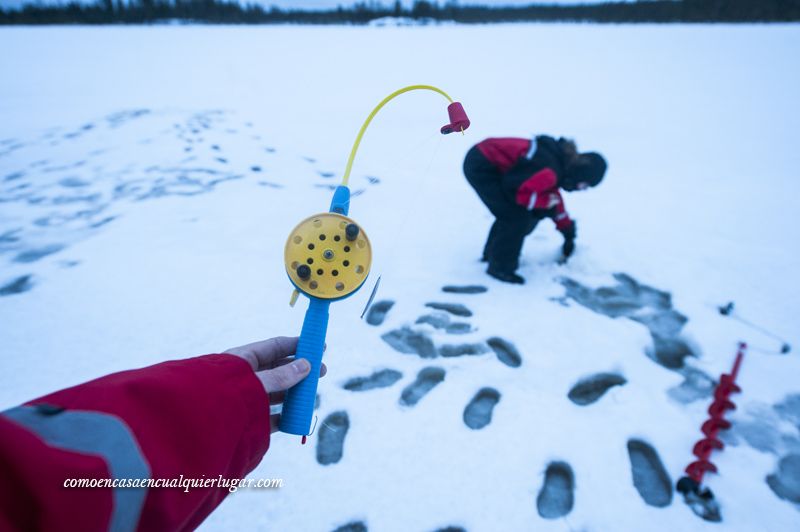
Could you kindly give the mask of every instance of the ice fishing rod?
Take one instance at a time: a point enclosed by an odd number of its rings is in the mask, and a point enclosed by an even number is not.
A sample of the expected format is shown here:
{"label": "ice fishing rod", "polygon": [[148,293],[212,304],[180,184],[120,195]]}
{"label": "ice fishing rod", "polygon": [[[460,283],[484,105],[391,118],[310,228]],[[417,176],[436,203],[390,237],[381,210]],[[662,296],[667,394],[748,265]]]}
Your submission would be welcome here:
{"label": "ice fishing rod", "polygon": [[744,318],[735,309],[734,301],[730,301],[724,305],[717,307],[717,309],[721,315],[729,317],[748,327],[761,333],[766,336],[771,338],[781,343],[781,346],[779,352],[782,354],[788,354],[791,350],[791,346],[786,340],[770,331]]}
{"label": "ice fishing rod", "polygon": [[461,103],[455,101],[442,90],[430,85],[412,85],[400,89],[385,97],[370,113],[359,130],[347,161],[341,184],[336,188],[328,211],[312,215],[302,220],[290,233],[284,248],[284,261],[287,274],[294,288],[290,302],[293,307],[300,294],[307,296],[309,301],[296,351],[296,358],[303,358],[309,361],[311,368],[309,375],[287,391],[282,410],[279,428],[282,432],[303,436],[302,443],[313,432],[311,425],[329,317],[329,308],[331,303],[348,297],[360,289],[368,277],[372,261],[372,245],[362,227],[348,216],[350,203],[349,177],[358,148],[367,128],[377,113],[390,101],[401,94],[415,90],[429,90],[444,96],[449,102],[447,109],[450,122],[439,130],[443,134],[466,130],[470,123]]}

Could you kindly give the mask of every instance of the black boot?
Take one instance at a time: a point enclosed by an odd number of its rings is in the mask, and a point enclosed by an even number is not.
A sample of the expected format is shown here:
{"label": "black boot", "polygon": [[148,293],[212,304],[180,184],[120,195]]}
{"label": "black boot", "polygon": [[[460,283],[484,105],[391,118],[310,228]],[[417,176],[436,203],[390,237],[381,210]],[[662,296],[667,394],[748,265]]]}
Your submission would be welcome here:
{"label": "black boot", "polygon": [[490,267],[486,273],[494,278],[503,282],[515,284],[525,284],[525,279],[521,276],[513,272],[502,271],[500,270],[496,270]]}

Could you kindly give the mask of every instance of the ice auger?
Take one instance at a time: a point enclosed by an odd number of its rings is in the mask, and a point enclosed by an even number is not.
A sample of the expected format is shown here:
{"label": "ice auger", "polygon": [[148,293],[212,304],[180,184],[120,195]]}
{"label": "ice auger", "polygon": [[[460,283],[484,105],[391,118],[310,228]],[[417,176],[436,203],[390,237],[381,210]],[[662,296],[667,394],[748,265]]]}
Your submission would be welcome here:
{"label": "ice auger", "polygon": [[718,439],[719,432],[731,428],[731,422],[725,419],[725,413],[729,410],[733,410],[737,407],[730,399],[730,394],[741,392],[741,388],[735,383],[747,346],[744,342],[740,342],[733,368],[730,374],[722,374],[714,392],[714,399],[708,410],[709,417],[703,424],[701,428],[704,438],[696,442],[693,448],[693,454],[697,459],[689,464],[685,470],[686,475],[679,480],[676,487],[677,491],[683,494],[686,502],[696,514],[708,521],[721,521],[719,508],[710,489],[702,485],[703,476],[708,472],[717,473],[717,468],[711,461],[711,455],[715,450],[720,451],[724,448],[723,442]]}

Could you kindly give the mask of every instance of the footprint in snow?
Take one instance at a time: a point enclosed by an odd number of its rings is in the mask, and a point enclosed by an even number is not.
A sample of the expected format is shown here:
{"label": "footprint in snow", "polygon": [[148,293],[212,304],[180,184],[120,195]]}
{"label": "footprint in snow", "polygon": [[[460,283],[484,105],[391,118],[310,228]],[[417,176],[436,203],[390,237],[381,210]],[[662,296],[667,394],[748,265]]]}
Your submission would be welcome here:
{"label": "footprint in snow", "polygon": [[688,319],[672,308],[671,294],[640,283],[627,274],[617,273],[613,277],[618,283],[614,286],[606,286],[595,289],[587,287],[569,278],[559,280],[566,290],[566,297],[571,299],[595,312],[613,318],[624,317],[640,323],[649,329],[653,340],[653,347],[648,352],[648,356],[666,368],[675,370],[684,367],[684,358],[694,355],[686,342],[681,339],[680,332]]}
{"label": "footprint in snow", "polygon": [[0,235],[0,244],[7,243],[12,243],[19,242],[20,238],[19,234],[23,231],[23,228],[15,228],[4,233]]}
{"label": "footprint in snow", "polygon": [[64,187],[71,188],[80,188],[85,187],[90,185],[91,183],[80,178],[75,176],[71,176],[62,179],[58,181],[58,184]]}
{"label": "footprint in snow", "polygon": [[448,324],[445,328],[445,332],[448,334],[454,334],[458,335],[463,334],[467,334],[473,331],[472,327],[469,323],[465,322],[455,322]]}
{"label": "footprint in snow", "polygon": [[435,387],[443,381],[445,377],[445,370],[441,368],[430,366],[420,370],[414,382],[404,388],[399,399],[399,403],[404,406],[414,406]]}
{"label": "footprint in snow", "polygon": [[474,331],[473,327],[467,322],[451,322],[450,314],[443,312],[436,312],[421,316],[414,322],[417,324],[428,324],[438,330],[442,329],[448,334],[467,334]]}
{"label": "footprint in snow", "polygon": [[89,227],[95,229],[103,226],[117,219],[117,216],[108,216],[96,222],[90,224]]}
{"label": "footprint in snow", "polygon": [[473,343],[471,344],[448,344],[440,346],[438,351],[441,357],[473,356],[488,353],[489,349],[484,343]]}
{"label": "footprint in snow", "polygon": [[479,390],[478,392],[468,404],[465,409],[463,415],[464,423],[470,428],[474,430],[479,430],[488,425],[491,421],[493,411],[500,399],[500,393],[494,388],[486,387]]}
{"label": "footprint in snow", "polygon": [[33,284],[31,281],[32,275],[28,274],[28,275],[21,276],[10,282],[0,287],[0,297],[23,293],[33,288]]}
{"label": "footprint in snow", "polygon": [[383,323],[389,311],[394,306],[395,302],[391,300],[383,300],[375,302],[373,305],[371,305],[366,317],[366,322],[371,325],[378,326]]}
{"label": "footprint in snow", "polygon": [[717,383],[712,377],[702,371],[687,365],[679,371],[685,380],[679,385],[669,389],[667,393],[671,398],[680,403],[685,404],[711,396]]}
{"label": "footprint in snow", "polygon": [[435,312],[433,313],[421,316],[416,320],[415,324],[426,324],[430,325],[436,329],[446,329],[450,324],[450,314],[443,312]]}
{"label": "footprint in snow", "polygon": [[515,368],[520,367],[522,359],[521,356],[516,348],[511,342],[499,337],[492,337],[487,340],[487,344],[495,353],[499,361],[508,366]]}
{"label": "footprint in snow", "polygon": [[317,440],[316,457],[318,463],[322,465],[329,465],[337,463],[341,460],[343,453],[344,440],[349,429],[349,418],[347,412],[343,411],[337,411],[327,416],[319,429],[319,435]]}
{"label": "footprint in snow", "polygon": [[448,312],[456,316],[463,317],[469,317],[473,315],[473,314],[467,307],[462,304],[456,303],[447,303],[429,302],[424,306],[432,308],[436,310],[440,310]]}
{"label": "footprint in snow", "polygon": [[689,319],[677,311],[673,307],[670,293],[640,283],[629,275],[617,272],[614,276],[617,285],[592,288],[566,277],[558,279],[565,289],[565,297],[554,299],[564,305],[569,299],[597,313],[612,318],[626,318],[641,324],[647,328],[652,338],[652,345],[644,351],[648,357],[663,367],[677,372],[684,377],[684,382],[668,391],[670,397],[679,402],[686,403],[710,396],[713,391],[713,380],[701,371],[686,364],[686,359],[696,356],[691,346],[683,337],[681,331]]}
{"label": "footprint in snow", "polygon": [[461,286],[451,285],[446,286],[442,287],[442,291],[446,293],[467,294],[478,294],[487,292],[488,290],[485,286],[479,285],[465,285]]}
{"label": "footprint in snow", "polygon": [[381,338],[397,351],[407,354],[415,354],[423,358],[435,358],[437,355],[437,350],[431,338],[427,335],[421,332],[412,330],[408,326],[388,332],[382,335]]}
{"label": "footprint in snow", "polygon": [[362,521],[352,521],[336,528],[333,532],[367,532],[368,530],[366,524]]}
{"label": "footprint in snow", "polygon": [[777,471],[767,476],[766,481],[771,490],[780,498],[792,502],[796,504],[800,504],[800,454],[790,454],[783,457],[779,462]]}
{"label": "footprint in snow", "polygon": [[63,260],[58,262],[58,265],[63,268],[71,268],[76,266],[80,264],[80,261],[74,260]]}
{"label": "footprint in snow", "polygon": [[8,182],[12,181],[17,180],[25,176],[27,174],[23,171],[17,171],[19,172],[14,172],[6,175],[3,179],[4,182]]}
{"label": "footprint in snow", "polygon": [[630,439],[627,444],[628,451],[631,464],[632,478],[635,487],[646,504],[657,507],[665,507],[671,505],[673,494],[672,482],[655,449],[649,443],[636,439]]}
{"label": "footprint in snow", "polygon": [[65,246],[61,244],[51,244],[39,248],[31,249],[19,253],[13,260],[18,263],[29,263],[37,261],[47,256],[61,251]]}
{"label": "footprint in snow", "polygon": [[383,388],[391,386],[402,378],[402,373],[398,371],[390,369],[385,369],[375,372],[367,377],[355,377],[348,380],[343,386],[344,389],[351,391],[366,391],[379,388]]}
{"label": "footprint in snow", "polygon": [[544,483],[538,494],[536,502],[538,514],[545,519],[557,519],[569,514],[574,505],[574,494],[575,482],[572,468],[568,463],[559,461],[549,463],[546,470]]}
{"label": "footprint in snow", "polygon": [[[778,403],[771,405],[755,401],[746,404],[744,408],[736,414],[736,420],[731,428],[720,433],[719,437],[726,445],[735,446],[743,443],[760,452],[773,454],[777,459],[777,470],[767,475],[765,480],[771,491],[778,497],[793,504],[800,510],[800,435],[796,432],[800,424],[800,393],[794,393],[785,397]],[[686,500],[692,510],[701,517],[708,520],[709,511],[702,500],[693,505],[691,501]]]}
{"label": "footprint in snow", "polygon": [[585,406],[593,403],[600,399],[610,388],[626,384],[627,380],[619,374],[611,373],[598,373],[593,375],[586,377],[577,382],[568,393],[568,398],[575,404],[581,406]]}

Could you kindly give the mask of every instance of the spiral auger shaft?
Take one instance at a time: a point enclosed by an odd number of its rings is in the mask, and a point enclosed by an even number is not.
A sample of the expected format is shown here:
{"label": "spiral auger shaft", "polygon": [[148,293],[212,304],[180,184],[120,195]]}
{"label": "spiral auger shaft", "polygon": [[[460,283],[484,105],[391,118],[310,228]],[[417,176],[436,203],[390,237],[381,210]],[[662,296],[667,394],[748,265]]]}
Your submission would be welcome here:
{"label": "spiral auger shaft", "polygon": [[708,409],[709,418],[702,424],[701,429],[704,437],[695,443],[692,452],[696,459],[685,468],[686,475],[679,480],[676,487],[679,492],[683,494],[688,504],[703,506],[705,511],[699,514],[705,519],[714,521],[719,519],[718,509],[713,502],[713,495],[710,490],[702,485],[703,478],[706,473],[717,473],[718,469],[710,459],[714,451],[722,451],[725,445],[718,437],[720,432],[731,428],[731,422],[724,417],[726,413],[737,408],[730,398],[733,393],[740,393],[741,389],[736,380],[747,346],[744,342],[740,342],[732,371],[721,375],[719,382],[714,391],[714,399]]}

